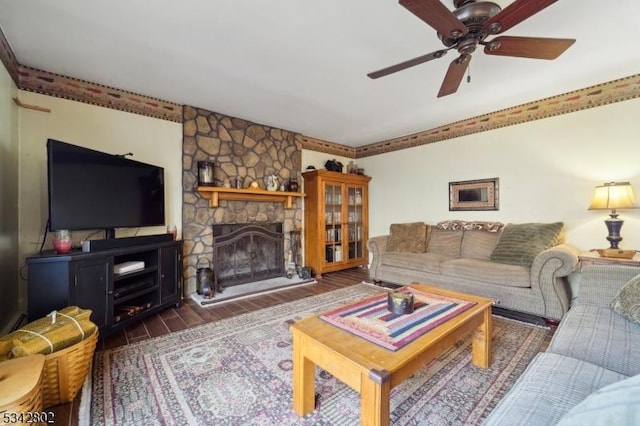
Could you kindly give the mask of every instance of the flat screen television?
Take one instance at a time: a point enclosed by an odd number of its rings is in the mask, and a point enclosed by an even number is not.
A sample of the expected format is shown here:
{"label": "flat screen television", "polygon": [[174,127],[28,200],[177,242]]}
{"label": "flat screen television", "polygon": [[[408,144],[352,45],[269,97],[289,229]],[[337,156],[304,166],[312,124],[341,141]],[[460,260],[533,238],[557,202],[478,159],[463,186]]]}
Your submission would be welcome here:
{"label": "flat screen television", "polygon": [[47,145],[49,231],[56,231],[61,229],[74,230],[105,230],[105,238],[115,238],[115,229],[165,225],[164,176],[164,168],[126,158],[124,156],[105,153],[48,138]]}

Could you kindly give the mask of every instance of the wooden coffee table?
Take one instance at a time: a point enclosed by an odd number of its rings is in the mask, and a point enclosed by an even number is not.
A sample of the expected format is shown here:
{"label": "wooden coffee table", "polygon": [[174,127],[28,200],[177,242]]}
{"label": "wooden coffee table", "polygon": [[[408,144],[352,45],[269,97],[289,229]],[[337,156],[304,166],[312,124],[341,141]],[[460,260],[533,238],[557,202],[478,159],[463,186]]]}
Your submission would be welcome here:
{"label": "wooden coffee table", "polygon": [[420,284],[410,286],[425,292],[476,302],[474,306],[433,329],[409,344],[394,352],[384,348],[332,325],[315,316],[300,321],[290,326],[293,339],[293,409],[300,417],[315,410],[315,365],[319,366],[361,394],[361,425],[388,425],[390,421],[390,409],[389,398],[390,390],[463,338],[472,332],[472,363],[484,369],[490,367],[492,354],[491,337],[491,312],[492,300]]}

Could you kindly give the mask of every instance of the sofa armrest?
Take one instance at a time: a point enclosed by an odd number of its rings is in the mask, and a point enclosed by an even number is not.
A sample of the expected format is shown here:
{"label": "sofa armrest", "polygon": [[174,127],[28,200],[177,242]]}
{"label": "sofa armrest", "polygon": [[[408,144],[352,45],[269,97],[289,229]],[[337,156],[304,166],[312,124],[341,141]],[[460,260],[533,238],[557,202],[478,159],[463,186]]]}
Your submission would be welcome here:
{"label": "sofa armrest", "polygon": [[531,269],[531,284],[532,288],[539,288],[544,300],[546,313],[545,317],[553,319],[560,320],[569,309],[571,297],[571,289],[567,278],[571,273],[575,271],[578,264],[578,259],[579,249],[568,244],[559,244],[538,254],[534,260]]}
{"label": "sofa armrest", "polygon": [[575,271],[578,264],[579,249],[571,245],[563,243],[541,252],[536,256],[532,265],[532,272],[550,267],[549,262],[553,260],[557,260],[557,263],[553,267],[553,272],[556,277],[565,277]]}
{"label": "sofa armrest", "polygon": [[376,280],[378,268],[381,264],[381,258],[382,254],[386,252],[386,249],[389,235],[382,235],[380,236],[370,237],[367,241],[367,246],[369,253],[372,258],[369,267],[369,273],[372,278]]}
{"label": "sofa armrest", "polygon": [[581,268],[580,273],[580,280],[578,290],[578,297],[576,302],[580,304],[589,304],[608,307],[610,303],[624,284],[632,278],[640,274],[640,269],[636,267],[620,265],[588,265]]}

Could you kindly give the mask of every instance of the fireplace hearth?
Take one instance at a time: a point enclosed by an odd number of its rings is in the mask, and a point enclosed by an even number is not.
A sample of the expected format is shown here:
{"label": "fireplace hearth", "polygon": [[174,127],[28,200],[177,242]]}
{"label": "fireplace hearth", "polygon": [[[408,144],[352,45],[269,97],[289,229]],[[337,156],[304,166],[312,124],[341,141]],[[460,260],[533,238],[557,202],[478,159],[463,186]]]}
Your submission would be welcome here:
{"label": "fireplace hearth", "polygon": [[213,258],[214,272],[219,286],[226,287],[278,277],[285,276],[284,255],[284,236],[282,223],[253,223],[249,224],[213,224]]}

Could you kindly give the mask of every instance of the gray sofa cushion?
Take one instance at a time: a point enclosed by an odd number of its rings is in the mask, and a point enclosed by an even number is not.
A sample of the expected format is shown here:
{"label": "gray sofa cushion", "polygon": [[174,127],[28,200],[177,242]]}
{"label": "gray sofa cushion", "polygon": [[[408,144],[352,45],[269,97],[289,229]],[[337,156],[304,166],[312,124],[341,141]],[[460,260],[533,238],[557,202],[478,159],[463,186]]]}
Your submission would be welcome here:
{"label": "gray sofa cushion", "polygon": [[571,409],[560,421],[557,426],[596,426],[606,425],[610,426],[619,425],[640,425],[640,374],[601,388]]}
{"label": "gray sofa cushion", "polygon": [[427,252],[429,252],[452,257],[460,257],[461,245],[463,234],[463,230],[444,230],[436,228],[431,228],[430,235],[427,247]]}
{"label": "gray sofa cushion", "polygon": [[633,322],[640,325],[640,274],[627,282],[620,290],[612,301],[611,303],[611,307],[614,311]]}
{"label": "gray sofa cushion", "polygon": [[500,234],[497,232],[491,232],[476,230],[465,231],[462,239],[460,256],[464,258],[469,258],[485,260],[489,260],[498,240]]}
{"label": "gray sofa cushion", "polygon": [[479,281],[502,286],[530,288],[530,269],[520,266],[501,264],[484,260],[461,258],[443,261],[440,266],[440,273],[445,276],[457,278],[463,278],[475,281]]}
{"label": "gray sofa cushion", "polygon": [[451,259],[451,257],[435,253],[391,253],[387,252],[381,255],[381,262],[383,265],[417,271],[421,271],[436,274],[440,274],[440,265],[442,261]]}
{"label": "gray sofa cushion", "polygon": [[492,411],[483,424],[512,426],[516,425],[531,426],[545,426],[554,425],[574,406],[586,398],[589,394],[602,387],[626,378],[626,376],[584,361],[551,353],[546,352],[537,354],[532,361],[500,404]]}
{"label": "gray sofa cushion", "polygon": [[577,305],[572,307],[562,320],[547,351],[582,359],[628,376],[640,374],[640,326],[629,321],[608,308],[591,305]]}

